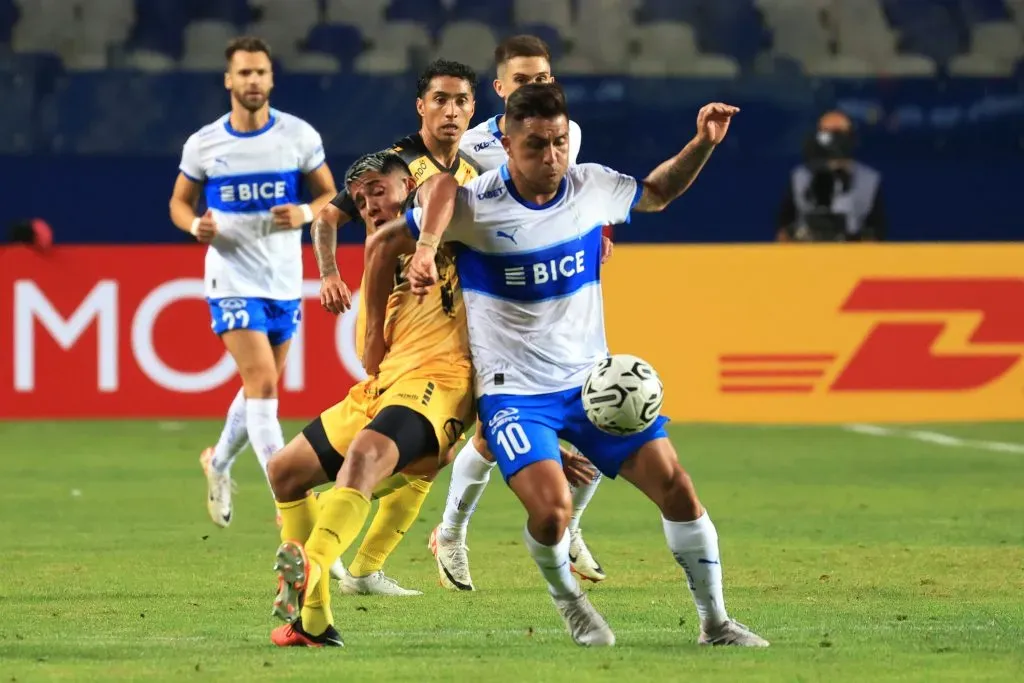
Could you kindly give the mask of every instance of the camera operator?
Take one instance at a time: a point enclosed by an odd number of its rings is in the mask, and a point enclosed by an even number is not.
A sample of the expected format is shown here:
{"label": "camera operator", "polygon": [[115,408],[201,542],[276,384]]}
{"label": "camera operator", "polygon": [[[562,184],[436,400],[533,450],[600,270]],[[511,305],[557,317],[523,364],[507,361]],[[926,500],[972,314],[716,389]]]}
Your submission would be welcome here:
{"label": "camera operator", "polygon": [[778,216],[778,241],[831,242],[884,240],[886,227],[881,191],[881,176],[878,171],[853,159],[855,137],[851,120],[843,112],[831,111],[821,116],[816,132],[809,137],[804,150],[805,162],[793,170]]}

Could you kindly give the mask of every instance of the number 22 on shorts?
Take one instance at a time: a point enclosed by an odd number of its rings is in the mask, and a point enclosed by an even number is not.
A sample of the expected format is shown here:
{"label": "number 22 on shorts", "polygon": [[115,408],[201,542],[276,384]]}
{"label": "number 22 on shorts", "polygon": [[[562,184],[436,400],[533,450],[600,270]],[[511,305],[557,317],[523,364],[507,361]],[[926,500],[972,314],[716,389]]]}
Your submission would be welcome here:
{"label": "number 22 on shorts", "polygon": [[531,444],[522,425],[516,422],[512,422],[500,429],[495,437],[497,443],[505,452],[509,461],[514,461],[517,455],[523,455],[527,453],[531,450]]}

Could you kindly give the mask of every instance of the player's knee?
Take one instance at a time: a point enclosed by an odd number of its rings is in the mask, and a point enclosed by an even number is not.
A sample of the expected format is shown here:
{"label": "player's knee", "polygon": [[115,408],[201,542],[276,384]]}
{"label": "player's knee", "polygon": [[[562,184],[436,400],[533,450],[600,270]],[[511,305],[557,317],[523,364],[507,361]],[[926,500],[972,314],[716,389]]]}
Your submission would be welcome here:
{"label": "player's knee", "polygon": [[485,439],[482,433],[482,429],[478,429],[472,436],[472,444],[477,453],[486,460],[490,462],[494,462],[494,457],[490,452]]}
{"label": "player's knee", "polygon": [[337,485],[356,489],[368,493],[398,465],[398,448],[392,439],[369,429],[365,429],[359,433],[350,446],[337,479]]}
{"label": "player's knee", "polygon": [[272,398],[276,396],[276,375],[273,373],[256,373],[254,377],[244,380],[245,392],[247,398],[255,398],[259,399]]}
{"label": "player's knee", "polygon": [[539,500],[535,501],[536,505],[531,505],[528,511],[529,515],[528,525],[532,536],[539,542],[546,545],[553,545],[561,539],[567,530],[572,513],[572,505],[571,498],[566,490],[565,495],[550,494]]}
{"label": "player's knee", "polygon": [[288,457],[286,451],[281,451],[268,461],[267,476],[275,499],[280,502],[290,502],[301,499],[305,494],[306,488],[300,480],[299,472],[293,465],[293,459]]}
{"label": "player's knee", "polygon": [[680,467],[674,471],[673,475],[665,479],[662,484],[659,506],[664,517],[672,521],[692,521],[703,515],[703,510],[692,481],[688,474]]}

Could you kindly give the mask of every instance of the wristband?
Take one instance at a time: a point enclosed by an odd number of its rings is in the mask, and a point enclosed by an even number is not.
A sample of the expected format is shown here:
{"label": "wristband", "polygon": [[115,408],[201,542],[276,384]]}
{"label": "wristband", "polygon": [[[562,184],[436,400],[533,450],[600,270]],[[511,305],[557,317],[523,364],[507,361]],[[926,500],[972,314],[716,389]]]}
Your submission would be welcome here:
{"label": "wristband", "polygon": [[440,244],[441,240],[439,236],[429,234],[425,233],[421,233],[416,244],[419,246],[423,246],[431,249],[436,252]]}
{"label": "wristband", "polygon": [[198,231],[198,227],[200,223],[201,218],[197,216],[193,219],[189,232],[194,236],[196,236]]}
{"label": "wristband", "polygon": [[303,204],[299,207],[302,213],[304,223],[311,223],[314,219],[314,215],[311,206],[308,204]]}

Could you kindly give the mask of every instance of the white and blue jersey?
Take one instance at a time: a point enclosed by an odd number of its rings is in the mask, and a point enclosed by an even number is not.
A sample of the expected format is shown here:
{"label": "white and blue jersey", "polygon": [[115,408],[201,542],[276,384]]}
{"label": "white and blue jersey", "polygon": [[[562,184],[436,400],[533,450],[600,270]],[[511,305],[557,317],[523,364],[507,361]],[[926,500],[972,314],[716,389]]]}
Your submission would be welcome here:
{"label": "white and blue jersey", "polygon": [[218,235],[207,249],[204,277],[206,295],[210,303],[215,333],[241,328],[273,333],[278,342],[289,339],[297,323],[302,284],[301,231],[274,228],[270,208],[284,204],[300,204],[301,178],[326,162],[321,137],[313,127],[297,117],[272,109],[268,123],[259,130],[241,133],[231,127],[229,114],[193,133],[184,145],[180,170],[186,177],[203,186],[205,201],[218,226]]}
{"label": "white and blue jersey", "polygon": [[[480,124],[466,131],[460,141],[460,151],[471,158],[483,171],[498,169],[508,161],[508,157],[503,147],[501,140],[503,136],[499,127],[498,122],[502,115],[500,114],[487,119]],[[569,124],[569,165],[575,165],[581,147],[582,135],[579,125],[570,119]]]}
{"label": "white and blue jersey", "polygon": [[[506,478],[536,460],[559,459],[559,437],[579,448],[606,474],[614,477],[623,461],[646,442],[665,435],[663,418],[642,434],[620,438],[597,430],[584,415],[580,390],[593,364],[609,355],[605,333],[600,279],[602,227],[608,223],[626,223],[643,190],[641,182],[595,163],[570,166],[555,196],[544,205],[533,204],[519,195],[505,166],[488,172],[459,189],[454,215],[444,239],[458,244],[456,262],[468,318],[471,350],[475,369],[478,409],[488,443]],[[418,233],[421,210],[417,208],[406,214],[411,230]]]}

